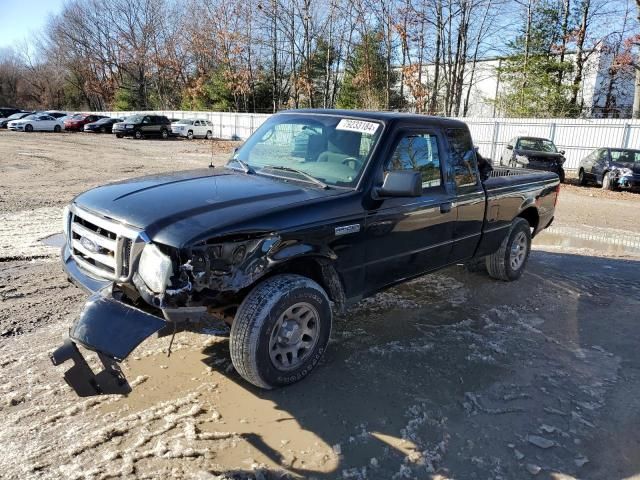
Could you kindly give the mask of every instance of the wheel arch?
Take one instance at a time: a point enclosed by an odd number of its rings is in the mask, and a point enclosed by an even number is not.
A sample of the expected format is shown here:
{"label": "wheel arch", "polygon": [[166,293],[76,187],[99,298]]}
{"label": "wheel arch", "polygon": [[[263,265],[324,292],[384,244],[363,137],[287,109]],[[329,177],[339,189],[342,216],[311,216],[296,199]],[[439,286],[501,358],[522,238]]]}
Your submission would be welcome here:
{"label": "wheel arch", "polygon": [[533,230],[532,236],[536,236],[534,235],[537,234],[540,219],[538,209],[534,206],[529,206],[524,209],[518,214],[516,218],[521,218],[525,219]]}
{"label": "wheel arch", "polygon": [[330,299],[336,306],[338,311],[342,313],[346,305],[346,300],[344,288],[341,280],[332,260],[326,256],[316,255],[306,255],[292,258],[271,270],[266,277],[281,274],[297,274],[309,278],[319,284],[326,292]]}

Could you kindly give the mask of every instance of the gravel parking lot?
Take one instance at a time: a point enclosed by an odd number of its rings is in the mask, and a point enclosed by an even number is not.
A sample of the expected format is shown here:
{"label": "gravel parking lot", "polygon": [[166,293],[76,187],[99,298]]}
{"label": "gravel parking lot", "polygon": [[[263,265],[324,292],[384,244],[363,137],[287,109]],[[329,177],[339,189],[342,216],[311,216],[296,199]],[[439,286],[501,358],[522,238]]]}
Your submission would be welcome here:
{"label": "gravel parking lot", "polygon": [[58,264],[54,235],[61,231],[61,209],[77,193],[107,182],[144,174],[224,164],[235,143],[221,141],[133,140],[86,134],[24,134],[1,131],[0,136],[0,354],[1,385],[0,468],[3,478],[256,478],[390,479],[517,478],[640,478],[640,221],[640,194],[563,185],[553,228],[536,239],[527,272],[517,283],[504,284],[457,266],[367,299],[336,322],[330,346],[320,368],[307,380],[285,389],[267,392],[250,387],[235,373],[229,359],[227,338],[183,332],[176,337],[172,357],[166,357],[167,337],[144,342],[124,364],[125,374],[135,386],[131,395],[78,399],[61,379],[63,368],[54,368],[46,355],[60,342],[83,303],[84,293],[67,282]]}

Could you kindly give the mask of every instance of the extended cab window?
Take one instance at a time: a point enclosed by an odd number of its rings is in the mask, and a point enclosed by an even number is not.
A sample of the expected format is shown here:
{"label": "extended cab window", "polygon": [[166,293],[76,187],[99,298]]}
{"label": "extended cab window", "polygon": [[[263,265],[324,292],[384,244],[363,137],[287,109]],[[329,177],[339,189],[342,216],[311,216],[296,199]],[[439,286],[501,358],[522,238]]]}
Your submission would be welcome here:
{"label": "extended cab window", "polygon": [[478,184],[477,169],[477,162],[471,137],[468,129],[458,128],[446,129],[446,132],[451,151],[451,168],[457,187],[463,187],[474,186]]}
{"label": "extended cab window", "polygon": [[386,170],[414,170],[421,173],[423,184],[423,188],[436,187],[442,185],[440,166],[440,159],[438,150],[437,139],[434,135],[426,133],[421,134],[409,133],[401,138],[392,155]]}

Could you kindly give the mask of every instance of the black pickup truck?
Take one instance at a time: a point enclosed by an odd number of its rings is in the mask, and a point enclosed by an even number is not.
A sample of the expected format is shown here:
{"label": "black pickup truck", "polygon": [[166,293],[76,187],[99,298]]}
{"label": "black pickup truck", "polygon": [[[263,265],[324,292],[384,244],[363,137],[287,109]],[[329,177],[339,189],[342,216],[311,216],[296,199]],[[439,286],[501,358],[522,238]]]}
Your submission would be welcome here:
{"label": "black pickup truck", "polygon": [[[294,383],[311,372],[325,351],[331,331],[332,313],[390,286],[449,265],[482,261],[491,277],[508,282],[519,278],[527,263],[532,237],[552,223],[559,187],[557,174],[516,169],[495,169],[487,179],[481,180],[469,128],[461,121],[406,114],[324,110],[299,110],[280,113],[269,118],[233,155],[226,166],[138,178],[99,187],[79,195],[64,212],[65,243],[61,259],[69,279],[92,294],[64,344],[50,355],[55,366],[71,359],[75,364],[64,377],[80,396],[128,388],[118,364],[149,335],[186,329],[190,325],[224,320],[230,327],[230,359],[241,376],[258,387],[271,388]],[[76,345],[97,352],[106,370],[94,375]]]}

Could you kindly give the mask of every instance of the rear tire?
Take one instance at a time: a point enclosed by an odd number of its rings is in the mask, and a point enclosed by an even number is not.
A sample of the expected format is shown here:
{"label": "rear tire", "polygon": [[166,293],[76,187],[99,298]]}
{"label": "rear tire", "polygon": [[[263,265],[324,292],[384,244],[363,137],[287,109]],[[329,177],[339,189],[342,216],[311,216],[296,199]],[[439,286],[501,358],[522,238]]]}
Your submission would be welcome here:
{"label": "rear tire", "polygon": [[207,131],[205,137],[206,140],[208,140],[212,138],[212,133],[211,131]]}
{"label": "rear tire", "polygon": [[24,129],[26,133],[27,132],[33,132],[33,126],[29,124],[27,124]]}
{"label": "rear tire", "polygon": [[60,133],[61,131],[61,127],[60,125],[56,125],[55,124],[53,132],[54,131],[56,133]]}
{"label": "rear tire", "polygon": [[531,231],[529,223],[524,218],[517,218],[513,220],[509,233],[497,251],[486,257],[486,265],[487,271],[492,278],[505,281],[513,281],[518,279],[524,271],[529,257],[531,245]]}
{"label": "rear tire", "polygon": [[258,284],[246,297],[239,307],[231,328],[230,341],[230,351],[233,364],[240,375],[246,380],[256,386],[267,389],[288,385],[303,379],[312,371],[322,356],[329,340],[332,320],[332,314],[329,299],[322,287],[310,279],[299,275],[285,274],[271,277]]}
{"label": "rear tire", "polygon": [[106,129],[105,127],[101,127],[99,131],[101,132],[99,133],[106,133]]}
{"label": "rear tire", "polygon": [[123,138],[123,135],[119,134],[116,134],[116,138]]}

